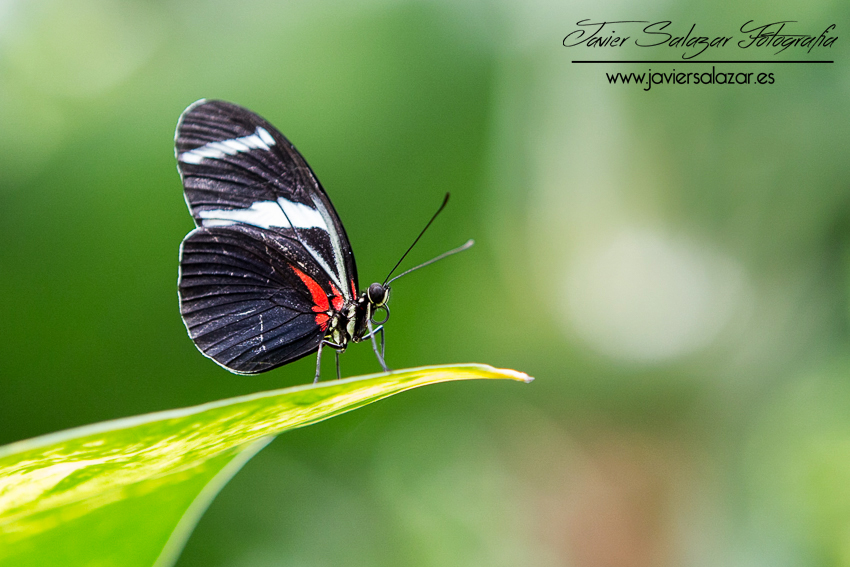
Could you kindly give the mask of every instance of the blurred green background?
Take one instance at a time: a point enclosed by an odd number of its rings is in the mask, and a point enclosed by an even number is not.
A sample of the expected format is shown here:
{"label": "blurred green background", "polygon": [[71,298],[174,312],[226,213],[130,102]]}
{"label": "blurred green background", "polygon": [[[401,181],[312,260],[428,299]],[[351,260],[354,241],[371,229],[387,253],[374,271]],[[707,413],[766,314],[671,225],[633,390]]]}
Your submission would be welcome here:
{"label": "blurred green background", "polygon": [[[353,244],[363,285],[381,280],[449,190],[454,200],[408,261],[409,266],[475,237],[476,248],[395,283],[387,335],[388,363],[394,367],[474,361],[523,370],[537,377],[533,385],[462,383],[419,390],[281,437],[248,464],[215,501],[180,559],[180,566],[411,565],[624,567],[850,565],[850,140],[847,103],[850,86],[844,29],[850,10],[846,2],[716,4],[404,1],[364,2],[2,0],[0,15],[0,444],[82,424],[310,381],[313,357],[257,377],[234,377],[196,352],[179,317],[176,290],[178,244],[191,227],[173,157],[173,130],[181,110],[201,97],[234,101],[266,117],[298,146],[331,196]],[[735,66],[732,70],[774,72],[771,86],[613,86],[604,71],[646,72],[646,65],[572,65],[570,59],[611,56],[561,48],[562,37],[587,18],[672,20],[683,35],[694,21],[708,35],[732,33],[747,20],[799,19],[799,31],[816,35],[833,22],[839,39],[830,51],[786,54],[787,58],[835,59],[835,65]],[[359,344],[341,358],[345,376],[379,370],[369,346]],[[677,58],[679,53],[624,50],[618,57]],[[771,58],[769,51],[726,56]]]}

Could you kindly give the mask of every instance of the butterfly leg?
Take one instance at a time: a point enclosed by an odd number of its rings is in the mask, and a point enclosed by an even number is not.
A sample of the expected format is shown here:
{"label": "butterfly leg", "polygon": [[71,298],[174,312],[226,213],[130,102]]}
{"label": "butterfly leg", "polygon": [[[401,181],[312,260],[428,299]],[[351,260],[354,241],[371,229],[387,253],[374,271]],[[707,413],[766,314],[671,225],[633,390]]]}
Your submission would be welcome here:
{"label": "butterfly leg", "polygon": [[335,350],[336,367],[337,379],[341,379],[340,362],[340,352],[339,350]]}
{"label": "butterfly leg", "polygon": [[363,340],[372,336],[372,335],[377,333],[383,329],[383,325],[379,325],[379,326],[373,328],[371,332],[363,336],[361,340]]}
{"label": "butterfly leg", "polygon": [[369,334],[375,354],[384,371],[389,373],[391,371],[387,366],[381,353],[378,349],[376,340],[374,336],[376,332],[373,330],[371,320],[367,317],[366,322],[369,329]]}
{"label": "butterfly leg", "polygon": [[381,352],[382,358],[386,359],[385,358],[385,338],[384,331],[383,327],[380,328],[376,330],[380,332],[381,342]]}
{"label": "butterfly leg", "polygon": [[322,347],[323,349],[324,342],[320,342],[317,354],[317,362],[315,378],[313,384],[318,383],[320,375],[321,363]]}

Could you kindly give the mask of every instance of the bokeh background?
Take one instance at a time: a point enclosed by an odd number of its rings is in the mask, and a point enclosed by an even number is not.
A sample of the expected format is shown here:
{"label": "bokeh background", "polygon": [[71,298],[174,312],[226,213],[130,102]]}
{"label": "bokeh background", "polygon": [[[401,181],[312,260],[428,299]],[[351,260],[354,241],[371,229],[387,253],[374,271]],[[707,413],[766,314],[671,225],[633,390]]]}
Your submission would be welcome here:
{"label": "bokeh background", "polygon": [[[179,318],[176,291],[178,244],[191,227],[173,157],[172,134],[180,111],[197,98],[221,98],[242,104],[269,119],[301,149],[332,198],[354,245],[363,285],[381,280],[449,190],[451,204],[408,261],[409,266],[475,237],[475,248],[395,283],[387,334],[388,362],[395,367],[473,361],[520,369],[538,377],[534,384],[466,383],[427,387],[281,437],[248,464],[213,503],[180,559],[180,566],[390,566],[761,567],[850,565],[850,144],[846,24],[850,3],[835,1],[726,3],[382,0],[364,2],[1,0],[0,22],[0,444],[82,424],[308,382],[313,374],[313,357],[257,377],[232,376],[196,352]],[[604,71],[645,71],[647,66],[573,66],[570,59],[611,57],[561,48],[561,39],[582,18],[672,20],[682,35],[694,22],[707,35],[731,33],[748,20],[799,19],[799,31],[816,34],[834,22],[840,39],[830,51],[786,54],[787,58],[836,59],[833,65],[765,65],[733,70],[775,72],[773,86],[656,86],[651,92],[606,83]],[[344,375],[378,371],[369,346],[355,345],[342,358]],[[678,57],[678,53],[621,50],[617,57]],[[730,56],[771,58],[769,51]]]}

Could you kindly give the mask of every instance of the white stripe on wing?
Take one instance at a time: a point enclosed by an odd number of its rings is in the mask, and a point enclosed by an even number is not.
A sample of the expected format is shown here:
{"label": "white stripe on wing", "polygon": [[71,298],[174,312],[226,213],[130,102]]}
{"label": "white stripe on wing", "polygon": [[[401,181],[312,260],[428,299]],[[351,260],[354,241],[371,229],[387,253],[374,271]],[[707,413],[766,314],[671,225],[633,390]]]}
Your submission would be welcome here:
{"label": "white stripe on wing", "polygon": [[271,146],[275,146],[275,140],[267,130],[261,127],[257,127],[254,134],[247,136],[208,143],[195,149],[184,152],[178,156],[179,161],[191,164],[199,164],[205,159],[220,159],[227,155],[247,152],[253,149],[261,149],[269,152]]}

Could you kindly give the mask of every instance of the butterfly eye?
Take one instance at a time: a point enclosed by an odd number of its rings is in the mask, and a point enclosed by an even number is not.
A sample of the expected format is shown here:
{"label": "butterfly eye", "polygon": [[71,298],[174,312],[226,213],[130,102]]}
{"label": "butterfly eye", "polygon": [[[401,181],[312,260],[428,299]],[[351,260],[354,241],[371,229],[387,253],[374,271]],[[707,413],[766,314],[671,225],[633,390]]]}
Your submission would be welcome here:
{"label": "butterfly eye", "polygon": [[[376,307],[372,315],[371,322],[377,325],[381,325],[387,322],[389,318],[390,313],[387,305],[383,305]],[[383,312],[383,318],[378,320],[379,312]]]}
{"label": "butterfly eye", "polygon": [[374,283],[369,286],[367,293],[370,303],[378,307],[383,305],[388,301],[389,288],[378,283]]}

